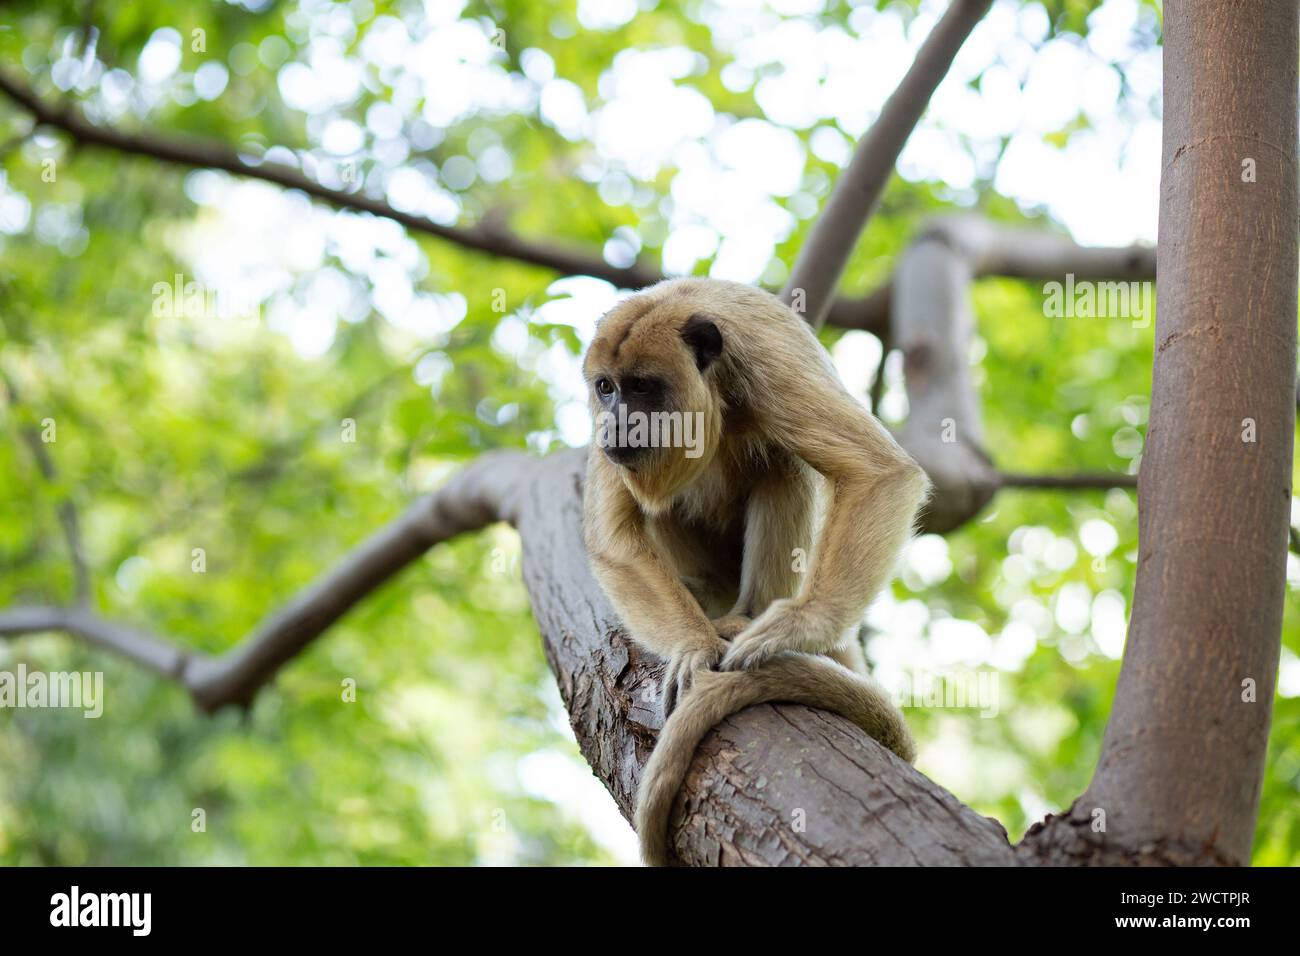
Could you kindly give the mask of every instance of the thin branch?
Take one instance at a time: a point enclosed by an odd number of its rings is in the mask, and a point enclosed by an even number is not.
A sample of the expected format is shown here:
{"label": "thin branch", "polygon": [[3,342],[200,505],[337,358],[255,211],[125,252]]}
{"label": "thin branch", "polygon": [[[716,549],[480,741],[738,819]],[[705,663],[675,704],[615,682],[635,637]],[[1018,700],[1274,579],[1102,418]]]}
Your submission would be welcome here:
{"label": "thin branch", "polygon": [[[65,493],[58,507],[58,514],[73,570],[75,600],[79,606],[88,606],[91,602],[91,584],[77,510],[70,493]],[[45,445],[36,429],[26,426],[23,430],[23,436],[31,448],[43,477],[49,482],[57,482],[57,472]]]}
{"label": "thin branch", "polygon": [[180,680],[189,662],[203,656],[197,652],[189,651],[153,634],[109,621],[85,609],[42,606],[9,608],[0,613],[0,636],[12,637],[48,631],[63,631],[83,638],[90,644],[117,654],[159,675]]}
{"label": "thin branch", "polygon": [[991,6],[991,0],[954,0],[926,39],[903,80],[884,105],[875,123],[860,141],[847,169],[840,175],[829,200],[800,251],[782,295],[783,301],[798,306],[814,329],[823,325],[837,286],[863,228],[875,208],[906,141],[928,105],[931,96],[947,74],[960,47]]}
{"label": "thin branch", "polygon": [[[92,591],[91,584],[77,509],[69,493],[65,492],[57,508],[59,519],[73,572],[75,604],[85,607],[91,603]],[[57,469],[38,430],[26,425],[20,431],[31,450],[40,472],[46,483],[56,483],[58,478]],[[20,402],[18,391],[10,378],[0,371],[0,380],[5,386],[11,406],[17,406]]]}
{"label": "thin branch", "polygon": [[1010,473],[1001,473],[999,481],[1002,488],[1066,490],[1103,490],[1115,488],[1137,488],[1138,475],[1101,472],[1103,473],[1083,473],[1071,475],[1041,475]]}
{"label": "thin branch", "polygon": [[334,567],[261,622],[245,640],[217,658],[187,649],[150,633],[116,624],[82,609],[47,607],[19,607],[0,612],[0,637],[52,630],[64,630],[182,684],[204,710],[211,711],[228,704],[247,704],[278,671],[362,599],[436,544],[499,520],[515,520],[514,501],[517,490],[530,474],[535,460],[520,452],[495,452],[484,455],[456,475],[445,487],[416,501],[405,513],[366,540]]}
{"label": "thin branch", "polygon": [[640,262],[629,267],[615,267],[597,256],[552,242],[532,243],[487,222],[471,227],[443,225],[420,215],[399,211],[383,201],[365,195],[327,187],[291,167],[246,156],[222,143],[164,136],[148,132],[128,133],[91,123],[72,107],[54,107],[13,77],[0,70],[0,90],[33,115],[39,123],[63,130],[78,142],[194,168],[217,169],[243,177],[261,180],[303,192],[339,208],[365,212],[398,222],[407,228],[497,257],[508,258],[551,269],[566,275],[589,275],[602,278],[624,288],[642,288],[663,278],[660,273]]}

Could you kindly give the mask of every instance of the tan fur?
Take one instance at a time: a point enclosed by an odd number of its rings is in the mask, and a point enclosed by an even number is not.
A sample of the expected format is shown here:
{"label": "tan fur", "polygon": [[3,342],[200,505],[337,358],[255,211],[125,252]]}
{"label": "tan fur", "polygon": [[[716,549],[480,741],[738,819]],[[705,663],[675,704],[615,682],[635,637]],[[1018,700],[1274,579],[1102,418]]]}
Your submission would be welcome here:
{"label": "tan fur", "polygon": [[[585,534],[593,571],[635,641],[668,662],[663,693],[666,711],[677,701],[643,776],[636,821],[647,863],[668,863],[667,828],[671,805],[700,739],[718,721],[750,704],[778,700],[811,704],[841,713],[903,758],[911,761],[915,749],[901,714],[868,679],[855,628],[868,604],[887,580],[928,488],[924,473],[840,383],[828,356],[806,324],[776,298],[747,286],[708,279],[669,280],[623,302],[601,321],[584,363],[595,415],[603,409],[596,382],[651,378],[662,383],[662,408],[704,414],[703,455],[691,460],[681,448],[653,449],[630,464],[617,465],[593,444],[588,457]],[[721,335],[721,353],[701,371],[682,330],[695,315],[709,320]],[[807,571],[794,571],[794,549],[807,553]],[[824,499],[820,534],[813,536]]]}

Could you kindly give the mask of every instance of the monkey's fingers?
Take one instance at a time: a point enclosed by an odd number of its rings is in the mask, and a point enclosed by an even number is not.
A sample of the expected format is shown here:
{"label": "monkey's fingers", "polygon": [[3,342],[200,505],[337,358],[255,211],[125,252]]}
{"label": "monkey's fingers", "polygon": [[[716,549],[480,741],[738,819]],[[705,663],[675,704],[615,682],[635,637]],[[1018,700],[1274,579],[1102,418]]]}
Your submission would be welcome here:
{"label": "monkey's fingers", "polygon": [[748,670],[757,667],[774,656],[782,650],[779,642],[758,638],[733,642],[720,662],[719,670],[726,671]]}
{"label": "monkey's fingers", "polygon": [[670,716],[675,707],[677,700],[677,683],[672,672],[671,663],[665,672],[661,687],[661,696],[663,704],[663,713],[666,720]]}
{"label": "monkey's fingers", "polygon": [[665,719],[672,713],[689,688],[690,669],[688,658],[684,655],[673,655],[669,660],[663,678],[662,693]]}

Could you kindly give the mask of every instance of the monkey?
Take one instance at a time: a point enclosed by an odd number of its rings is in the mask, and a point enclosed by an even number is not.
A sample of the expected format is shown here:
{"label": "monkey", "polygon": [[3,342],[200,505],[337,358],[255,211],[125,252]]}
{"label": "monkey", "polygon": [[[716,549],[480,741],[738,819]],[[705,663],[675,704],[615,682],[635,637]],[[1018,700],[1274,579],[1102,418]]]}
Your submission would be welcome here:
{"label": "monkey", "polygon": [[[669,865],[668,817],[697,745],[712,726],[748,705],[770,701],[802,703],[840,713],[909,763],[916,747],[900,711],[870,678],[856,630],[869,603],[887,582],[929,491],[929,478],[875,417],[847,391],[812,329],[776,296],[744,284],[705,278],[667,279],[618,303],[601,319],[582,363],[594,423],[584,491],[583,533],[591,570],[634,643],[667,662],[660,695],[667,718],[640,783],[634,820],[646,864]],[[804,570],[798,558],[812,553]]]}

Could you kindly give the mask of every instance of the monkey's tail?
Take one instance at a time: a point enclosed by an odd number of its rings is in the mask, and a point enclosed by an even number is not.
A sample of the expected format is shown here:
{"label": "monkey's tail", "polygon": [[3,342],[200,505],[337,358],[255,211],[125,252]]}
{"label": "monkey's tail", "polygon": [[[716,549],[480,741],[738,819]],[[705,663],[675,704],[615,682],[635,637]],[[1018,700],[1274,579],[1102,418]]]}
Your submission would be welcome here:
{"label": "monkey's tail", "polygon": [[850,720],[877,741],[910,763],[915,757],[915,743],[901,713],[882,689],[869,680],[824,656],[793,654],[772,659],[754,670],[731,672],[698,672],[690,689],[666,722],[644,771],[639,789],[634,822],[645,864],[665,867],[673,861],[668,842],[669,814],[699,743],[712,727],[746,706],[775,701],[802,704],[835,712]]}

